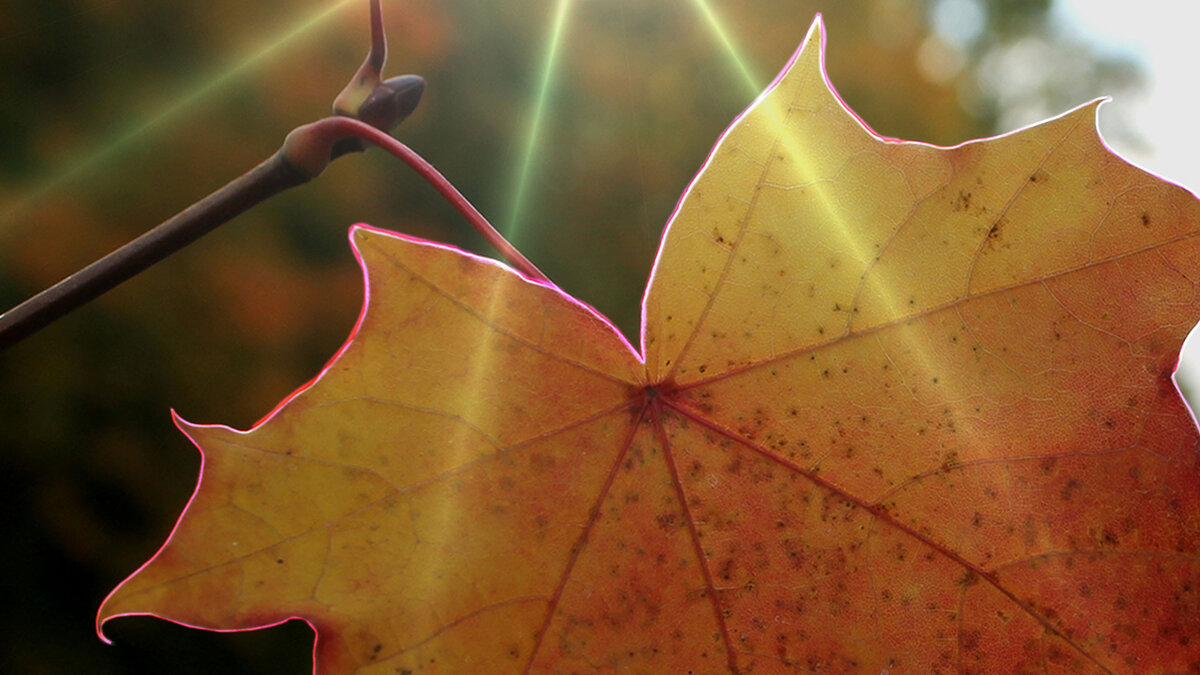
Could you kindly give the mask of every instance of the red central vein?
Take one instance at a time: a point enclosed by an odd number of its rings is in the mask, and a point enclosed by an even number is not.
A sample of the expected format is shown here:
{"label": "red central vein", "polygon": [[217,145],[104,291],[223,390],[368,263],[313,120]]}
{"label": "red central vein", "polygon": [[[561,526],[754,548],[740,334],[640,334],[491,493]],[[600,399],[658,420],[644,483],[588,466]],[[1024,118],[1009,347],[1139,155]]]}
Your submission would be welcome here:
{"label": "red central vein", "polygon": [[620,450],[589,514],[588,522],[584,526],[580,536],[570,551],[569,558],[548,605],[545,617],[540,628],[523,673],[528,674],[533,666],[562,597],[567,582],[571,577],[575,565],[599,519],[603,503],[611,488],[645,416],[649,403],[648,395],[643,401],[637,417],[633,422]]}
{"label": "red central vein", "polygon": [[886,509],[848,492],[816,474],[778,456],[757,444],[720,425],[667,397],[661,397],[665,405],[681,415],[804,477],[817,487],[846,500],[947,558],[969,571],[977,578],[984,580],[1040,624],[1049,633],[1059,637],[1085,658],[1110,675],[1112,671],[1089,652],[1054,626],[1048,619],[999,583],[995,575],[940,543],[892,517]]}
{"label": "red central vein", "polygon": [[662,445],[665,459],[667,463],[684,518],[688,526],[698,563],[704,578],[706,589],[711,602],[717,624],[725,646],[730,672],[737,673],[736,655],[728,629],[725,623],[717,592],[700,541],[695,521],[688,506],[676,463],[674,459],[662,420],[662,405],[658,401],[663,397],[657,397],[653,403],[655,414],[655,423]]}
{"label": "red central vein", "polygon": [[[668,381],[672,379],[679,366],[692,346],[714,305],[717,297],[725,286],[734,262],[737,257],[761,193],[761,186],[766,182],[766,178],[775,161],[782,134],[777,134],[765,161],[756,188],[747,204],[745,214],[736,224],[736,234],[723,267],[717,278],[715,285],[703,309],[696,320],[695,328],[680,349],[663,380]],[[790,119],[793,108],[790,104],[780,124],[785,127]],[[765,106],[769,98],[769,94],[759,102]],[[723,136],[718,147],[723,146],[727,138]],[[668,224],[668,235],[673,222]],[[740,119],[734,126],[740,126]],[[714,149],[714,158],[718,149]],[[664,234],[664,246],[666,241]]]}
{"label": "red central vein", "polygon": [[805,355],[829,346],[839,344],[850,339],[872,335],[893,327],[904,325],[948,309],[956,309],[968,302],[1064,277],[1096,266],[1115,262],[1200,236],[1200,231],[1187,233],[1133,250],[1088,262],[1031,279],[1025,280],[964,296],[871,326],[849,332],[768,357],[703,378],[677,385],[674,390],[681,391],[692,389],[742,373],[779,363],[785,360]]}

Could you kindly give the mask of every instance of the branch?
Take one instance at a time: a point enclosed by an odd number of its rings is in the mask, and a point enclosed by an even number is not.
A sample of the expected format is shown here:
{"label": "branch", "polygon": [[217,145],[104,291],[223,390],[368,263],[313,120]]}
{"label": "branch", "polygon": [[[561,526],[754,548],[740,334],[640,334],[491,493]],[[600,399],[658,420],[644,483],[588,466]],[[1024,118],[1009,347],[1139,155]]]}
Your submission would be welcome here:
{"label": "branch", "polygon": [[265,199],[317,177],[333,159],[365,148],[364,141],[381,147],[407,163],[436,188],[512,265],[530,278],[550,283],[546,276],[508,242],[436,169],[413,151],[386,133],[413,112],[423,93],[424,81],[416,75],[405,75],[380,81],[387,50],[379,0],[371,0],[371,46],[366,60],[334,102],[335,117],[325,118],[289,132],[280,151],[253,169],[129,243],[29,299],[0,316],[0,352],[139,273]]}
{"label": "branch", "polygon": [[280,154],[276,154],[198,202],[118,249],[34,296],[0,316],[0,352],[139,273],[274,194],[309,181],[310,177],[295,168]]}
{"label": "branch", "polygon": [[345,141],[364,141],[378,146],[404,161],[441,193],[502,256],[529,278],[549,283],[548,278],[497,231],[477,209],[438,171],[414,151],[387,134],[363,122],[347,117],[329,117],[298,128],[288,135],[280,151],[256,167],[149,231],[0,316],[0,352],[136,275],[255,205],[289,188],[303,184],[320,174],[332,159],[362,147]]}

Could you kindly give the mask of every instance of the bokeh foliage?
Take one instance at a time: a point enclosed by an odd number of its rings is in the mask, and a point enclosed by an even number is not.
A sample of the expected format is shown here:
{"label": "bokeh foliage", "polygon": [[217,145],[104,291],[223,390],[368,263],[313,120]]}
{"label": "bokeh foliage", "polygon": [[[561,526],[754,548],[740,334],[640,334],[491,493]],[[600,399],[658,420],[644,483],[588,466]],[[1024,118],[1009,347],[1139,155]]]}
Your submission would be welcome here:
{"label": "bokeh foliage", "polygon": [[[104,594],[155,551],[194,487],[200,458],[170,423],[168,406],[194,421],[248,427],[319,370],[353,326],[361,300],[360,274],[345,240],[346,226],[363,222],[486,252],[461,218],[402,166],[377,152],[340,159],[319,181],[276,198],[0,357],[0,507],[8,514],[0,620],[0,663],[12,673],[307,673],[311,632],[300,622],[248,635],[213,635],[139,617],[110,624],[116,648],[96,640],[91,620]],[[323,115],[366,51],[366,2],[352,4],[205,92],[203,87],[307,17],[335,4],[327,0],[209,0],[9,0],[0,12],[0,305],[6,308],[167,217],[275,151],[288,129]],[[754,97],[751,89],[691,0],[574,0],[524,212],[514,239],[561,287],[610,316],[628,336],[636,336],[640,298],[662,225],[719,133]],[[848,104],[879,134],[947,144],[993,133],[1015,106],[1061,110],[1136,81],[1128,64],[1105,61],[1056,34],[1046,0],[750,0],[709,2],[761,88],[785,64],[818,10],[826,16],[829,77]],[[555,0],[389,0],[383,4],[392,47],[387,75],[417,72],[429,81],[423,106],[396,133],[435,164],[487,215],[503,223],[526,135]],[[1041,66],[1051,74],[1015,90],[993,72],[1015,46],[1033,41],[1059,56]]]}

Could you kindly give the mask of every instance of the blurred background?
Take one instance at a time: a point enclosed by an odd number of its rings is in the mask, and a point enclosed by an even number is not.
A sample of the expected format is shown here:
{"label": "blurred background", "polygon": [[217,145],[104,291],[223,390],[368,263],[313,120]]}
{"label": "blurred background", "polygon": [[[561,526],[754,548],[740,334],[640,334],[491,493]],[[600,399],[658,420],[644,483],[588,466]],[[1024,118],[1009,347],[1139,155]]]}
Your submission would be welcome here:
{"label": "blurred background", "polygon": [[[1200,141],[1189,115],[1196,51],[1181,4],[1146,0],[1135,5],[1077,0],[384,0],[391,49],[387,74],[418,73],[429,83],[422,106],[395,134],[431,161],[560,286],[608,316],[637,344],[639,302],[663,224],[719,134],[788,60],[818,11],[825,13],[830,78],[845,101],[879,134],[945,145],[1004,132],[1108,94],[1100,127],[1110,143],[1139,164],[1195,189]],[[7,673],[309,673],[312,633],[301,621],[241,634],[213,634],[139,616],[108,624],[115,647],[101,643],[92,629],[95,612],[107,593],[158,549],[194,488],[200,456],[169,421],[171,407],[191,421],[247,428],[318,371],[344,341],[361,307],[361,278],[346,241],[347,226],[360,221],[490,254],[466,223],[407,168],[377,151],[340,159],[318,180],[269,202],[0,356],[0,510],[4,515],[0,584],[0,669]],[[171,215],[273,153],[289,129],[322,116],[366,53],[367,0],[3,0],[0,4],[0,312]]]}

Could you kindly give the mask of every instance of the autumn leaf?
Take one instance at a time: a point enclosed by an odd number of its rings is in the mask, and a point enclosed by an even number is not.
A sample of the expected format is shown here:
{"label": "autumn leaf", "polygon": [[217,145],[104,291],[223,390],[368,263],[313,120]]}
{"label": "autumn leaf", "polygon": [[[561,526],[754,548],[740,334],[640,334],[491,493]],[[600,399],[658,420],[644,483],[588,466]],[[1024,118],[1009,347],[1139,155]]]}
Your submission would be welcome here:
{"label": "autumn leaf", "polygon": [[880,139],[840,103],[823,76],[820,22],[780,77],[722,137],[669,222],[644,301],[643,360],[607,321],[556,288],[526,280],[505,266],[438,245],[365,227],[351,231],[368,288],[360,323],[327,369],[248,432],[179,422],[205,458],[196,492],[164,548],[106,599],[97,622],[136,613],[218,630],[257,628],[300,616],[317,628],[316,673],[517,672],[995,672],[1175,673],[1200,671],[1200,436],[1171,379],[1182,340],[1200,315],[1200,202],[1109,153],[1095,130],[1096,102],[1019,133],[949,148]]}

